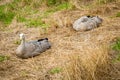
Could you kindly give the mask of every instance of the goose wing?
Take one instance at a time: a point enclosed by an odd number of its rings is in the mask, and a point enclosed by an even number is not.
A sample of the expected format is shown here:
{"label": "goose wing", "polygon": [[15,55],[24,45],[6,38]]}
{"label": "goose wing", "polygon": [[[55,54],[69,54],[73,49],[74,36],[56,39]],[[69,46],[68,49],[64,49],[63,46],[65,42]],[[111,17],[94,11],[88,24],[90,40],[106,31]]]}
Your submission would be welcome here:
{"label": "goose wing", "polygon": [[39,54],[41,49],[42,49],[40,45],[41,44],[36,41],[29,41],[31,42],[27,42],[25,45],[25,51],[26,51],[24,55],[25,58],[30,57],[32,57]]}

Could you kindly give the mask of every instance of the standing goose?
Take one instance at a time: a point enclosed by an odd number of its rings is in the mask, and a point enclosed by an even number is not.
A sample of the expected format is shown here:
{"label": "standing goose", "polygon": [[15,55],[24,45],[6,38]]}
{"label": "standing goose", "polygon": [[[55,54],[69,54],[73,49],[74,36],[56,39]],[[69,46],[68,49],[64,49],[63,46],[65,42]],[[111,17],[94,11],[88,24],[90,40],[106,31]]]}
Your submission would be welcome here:
{"label": "standing goose", "polygon": [[48,40],[48,38],[41,39],[28,42],[25,41],[25,36],[23,33],[21,34],[20,35],[21,44],[17,47],[16,51],[16,55],[21,58],[27,58],[36,56],[45,51],[51,47],[51,45]]}

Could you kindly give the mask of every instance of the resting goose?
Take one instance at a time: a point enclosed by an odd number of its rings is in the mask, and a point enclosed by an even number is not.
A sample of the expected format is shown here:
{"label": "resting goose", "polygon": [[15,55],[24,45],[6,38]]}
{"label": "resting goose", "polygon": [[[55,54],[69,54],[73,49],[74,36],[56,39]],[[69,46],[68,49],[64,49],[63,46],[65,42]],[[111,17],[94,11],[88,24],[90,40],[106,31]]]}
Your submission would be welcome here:
{"label": "resting goose", "polygon": [[74,22],[73,25],[73,29],[75,29],[77,31],[85,31],[93,29],[97,27],[100,27],[98,26],[102,23],[102,19],[100,17],[96,16],[92,17],[88,16],[84,16]]}
{"label": "resting goose", "polygon": [[25,40],[25,36],[23,33],[21,34],[20,35],[21,44],[17,47],[16,51],[16,55],[21,58],[27,58],[36,56],[45,51],[51,47],[51,45],[48,40],[48,38],[47,38],[36,40],[31,41],[27,42]]}

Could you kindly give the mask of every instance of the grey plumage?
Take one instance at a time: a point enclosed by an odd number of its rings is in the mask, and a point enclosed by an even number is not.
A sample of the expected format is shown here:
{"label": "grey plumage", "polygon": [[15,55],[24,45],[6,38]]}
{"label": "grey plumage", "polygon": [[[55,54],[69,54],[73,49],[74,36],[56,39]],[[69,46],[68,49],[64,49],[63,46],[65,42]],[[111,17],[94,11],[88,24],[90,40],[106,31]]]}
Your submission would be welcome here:
{"label": "grey plumage", "polygon": [[97,27],[100,27],[98,26],[102,23],[102,19],[100,17],[96,16],[92,17],[88,16],[84,16],[74,22],[73,24],[73,28],[77,31],[85,31],[93,29]]}
{"label": "grey plumage", "polygon": [[50,48],[51,46],[50,41],[49,43],[48,38],[36,40],[27,42],[26,43],[24,34],[20,34],[21,43],[16,50],[16,55],[21,58],[27,58],[36,56]]}

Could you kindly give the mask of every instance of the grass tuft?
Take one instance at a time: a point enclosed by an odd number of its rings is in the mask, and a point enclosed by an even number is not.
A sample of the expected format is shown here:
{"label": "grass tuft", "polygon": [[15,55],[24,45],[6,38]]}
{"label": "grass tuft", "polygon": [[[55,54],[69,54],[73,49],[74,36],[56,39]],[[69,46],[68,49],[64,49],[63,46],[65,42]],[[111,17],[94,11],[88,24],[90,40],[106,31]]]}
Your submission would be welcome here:
{"label": "grass tuft", "polygon": [[118,40],[115,42],[116,43],[112,45],[112,49],[118,51],[120,51],[120,39],[116,39]]}
{"label": "grass tuft", "polygon": [[113,64],[115,62],[119,62],[120,60],[120,38],[118,38],[116,42],[112,45],[112,49],[116,51],[117,51],[118,54],[117,54],[115,59],[113,59]]}
{"label": "grass tuft", "polygon": [[9,60],[11,58],[8,56],[0,55],[0,62],[2,62],[6,60]]}
{"label": "grass tuft", "polygon": [[120,17],[120,13],[119,11],[116,15],[116,17]]}
{"label": "grass tuft", "polygon": [[16,40],[15,39],[14,44],[20,45],[21,40],[20,42],[20,40]]}
{"label": "grass tuft", "polygon": [[55,74],[61,72],[62,69],[59,67],[57,67],[50,70],[51,75],[52,74]]}
{"label": "grass tuft", "polygon": [[120,62],[120,53],[118,53],[114,59],[111,61],[114,63]]}
{"label": "grass tuft", "polygon": [[6,4],[6,6],[4,5],[2,6],[0,6],[0,21],[4,23],[5,24],[10,24],[15,15],[15,13],[10,11],[11,10],[6,10],[8,9]]}
{"label": "grass tuft", "polygon": [[35,19],[37,20],[32,19],[34,20],[29,20],[26,25],[28,26],[26,27],[36,27],[40,26],[44,24],[41,20],[42,19]]}
{"label": "grass tuft", "polygon": [[73,5],[72,4],[68,2],[63,2],[65,3],[60,4],[55,7],[53,7],[53,8],[48,10],[48,12],[54,12],[67,9],[72,9]]}
{"label": "grass tuft", "polygon": [[23,22],[27,21],[26,18],[22,17],[23,16],[18,16],[17,19],[18,22]]}

